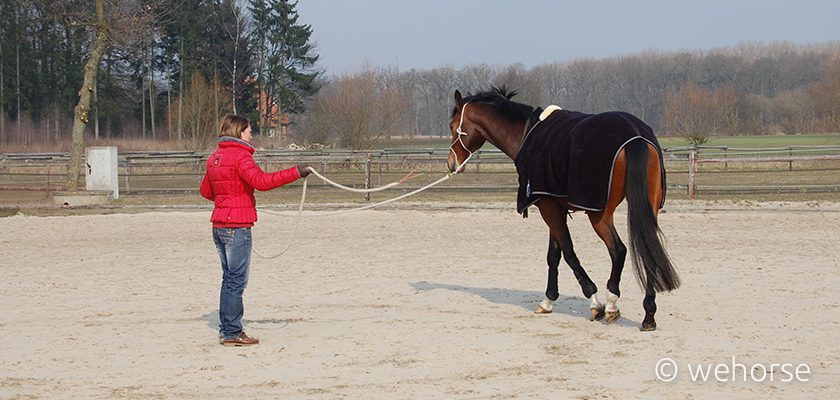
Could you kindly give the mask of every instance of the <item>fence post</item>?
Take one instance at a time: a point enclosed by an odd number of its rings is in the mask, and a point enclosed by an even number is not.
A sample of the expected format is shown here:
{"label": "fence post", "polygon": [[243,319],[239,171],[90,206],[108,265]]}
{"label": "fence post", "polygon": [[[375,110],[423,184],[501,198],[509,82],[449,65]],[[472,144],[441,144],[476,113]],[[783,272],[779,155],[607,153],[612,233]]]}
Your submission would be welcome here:
{"label": "fence post", "polygon": [[692,149],[689,154],[689,162],[688,169],[689,167],[688,182],[688,193],[689,199],[694,200],[696,196],[695,176],[696,172],[696,155],[697,151],[696,149]]}
{"label": "fence post", "polygon": [[131,170],[131,159],[127,157],[126,159],[125,172],[125,191],[128,192],[130,191],[130,186],[129,182]]}
{"label": "fence post", "polygon": [[[728,146],[724,146],[723,151],[724,149],[724,159],[727,160],[728,160]],[[724,169],[727,170],[728,170],[728,162],[724,162]]]}
{"label": "fence post", "polygon": [[[372,154],[368,152],[365,164],[365,178],[364,185],[365,189],[371,189],[371,172]],[[365,201],[370,201],[370,193],[366,192],[364,196]]]}
{"label": "fence post", "polygon": [[52,176],[51,172],[52,168],[49,164],[47,167],[47,178],[45,194],[46,194],[46,198],[49,199],[50,195],[51,195],[50,190]]}
{"label": "fence post", "polygon": [[792,171],[792,153],[793,147],[791,146],[789,146],[789,158],[790,156],[789,165],[789,171]]}

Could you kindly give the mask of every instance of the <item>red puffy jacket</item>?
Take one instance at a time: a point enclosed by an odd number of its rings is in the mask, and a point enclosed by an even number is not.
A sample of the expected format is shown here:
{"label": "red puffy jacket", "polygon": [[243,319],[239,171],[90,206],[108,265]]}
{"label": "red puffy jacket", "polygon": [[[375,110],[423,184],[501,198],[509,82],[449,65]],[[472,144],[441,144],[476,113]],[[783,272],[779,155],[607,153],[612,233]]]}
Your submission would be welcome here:
{"label": "red puffy jacket", "polygon": [[255,149],[246,141],[231,137],[221,137],[219,141],[217,150],[211,155],[206,164],[206,173],[201,183],[200,192],[202,196],[215,202],[215,207],[211,216],[212,227],[252,227],[257,220],[256,203],[254,195],[254,189],[264,191],[273,189],[301,178],[296,167],[272,173],[266,173],[256,164],[252,155]]}

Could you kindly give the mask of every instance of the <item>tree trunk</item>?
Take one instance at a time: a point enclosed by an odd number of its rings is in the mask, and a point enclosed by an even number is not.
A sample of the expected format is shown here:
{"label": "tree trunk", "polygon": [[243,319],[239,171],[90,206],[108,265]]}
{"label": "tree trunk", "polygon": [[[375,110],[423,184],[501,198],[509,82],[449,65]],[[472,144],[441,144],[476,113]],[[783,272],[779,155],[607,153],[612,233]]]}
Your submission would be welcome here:
{"label": "tree trunk", "polygon": [[[219,122],[221,118],[219,111],[220,111],[219,100],[219,87],[221,86],[219,78],[219,58],[217,53],[214,57],[213,66],[213,76],[211,85],[213,93],[213,108],[215,117],[213,121]],[[213,39],[211,39],[210,44],[212,46],[216,45]]]}
{"label": "tree trunk", "polygon": [[172,139],[172,120],[171,116],[172,112],[171,95],[171,91],[172,87],[171,82],[171,73],[172,55],[171,51],[167,45],[166,79],[167,83],[167,134],[170,140]]}
{"label": "tree trunk", "polygon": [[257,80],[256,78],[257,86],[258,111],[259,119],[258,124],[261,135],[265,136],[266,134],[264,121],[265,105],[265,101],[263,95],[263,62],[264,52],[262,49],[262,39],[260,43],[259,57],[257,69]]}
{"label": "tree trunk", "polygon": [[236,74],[237,67],[236,62],[236,50],[234,50],[233,71],[233,75],[231,84],[232,98],[232,106],[233,112],[234,114],[238,114],[236,106],[236,81],[237,83]]}
{"label": "tree trunk", "polygon": [[98,102],[97,93],[97,88],[98,84],[97,81],[94,81],[93,91],[94,115],[94,136],[97,141],[100,137],[99,128]]}
{"label": "tree trunk", "polygon": [[[60,107],[57,103],[54,106],[54,114],[55,118],[54,129],[54,136],[56,144],[60,145],[61,115],[60,111]],[[49,135],[49,132],[46,134]],[[95,98],[94,101],[95,103]]]}
{"label": "tree trunk", "polygon": [[234,2],[231,2],[232,13],[234,17],[236,26],[236,31],[234,35],[228,35],[232,37],[234,46],[233,57],[233,63],[231,83],[232,101],[232,109],[234,114],[238,114],[237,110],[236,101],[237,67],[238,51],[239,47],[238,47],[241,30],[241,24],[242,20],[238,8]]}
{"label": "tree trunk", "polygon": [[140,88],[141,94],[141,110],[142,130],[142,134],[141,136],[145,141],[146,137],[146,98],[145,83],[145,79],[141,76]]}
{"label": "tree trunk", "polygon": [[16,88],[17,116],[17,130],[16,134],[20,139],[22,135],[21,128],[21,122],[22,118],[21,111],[21,86],[20,63],[20,48],[19,25],[18,12],[16,8],[14,19],[15,17],[16,55]]}
{"label": "tree trunk", "polygon": [[150,53],[149,81],[149,104],[150,118],[151,136],[153,140],[156,140],[155,117],[155,101],[154,78],[154,57],[153,53],[154,49],[152,46]]}
{"label": "tree trunk", "polygon": [[3,58],[2,43],[0,43],[0,146],[5,146],[7,141],[7,136],[5,126],[5,107],[3,107],[4,101],[4,79]]}
{"label": "tree trunk", "polygon": [[178,108],[178,124],[177,128],[178,132],[178,140],[179,142],[183,140],[183,133],[182,129],[183,125],[183,114],[182,112],[183,108],[184,86],[184,80],[186,76],[185,71],[185,59],[183,38],[181,36],[180,41],[180,68],[179,85]]}
{"label": "tree trunk", "polygon": [[[43,141],[46,146],[50,145],[51,138],[50,134],[51,122],[50,118],[51,118],[49,110],[45,110],[44,114],[43,114],[42,118],[45,123],[45,129],[42,129],[45,133]],[[37,127],[37,131],[41,131],[40,122]]]}
{"label": "tree trunk", "polygon": [[214,63],[214,76],[213,81],[211,87],[213,88],[214,106],[215,117],[215,121],[220,121],[219,108],[219,101],[218,92],[219,94],[218,85],[219,81],[218,74],[218,65]]}
{"label": "tree trunk", "polygon": [[84,69],[84,77],[83,84],[79,92],[79,101],[76,106],[72,131],[72,148],[68,167],[67,190],[76,190],[79,186],[82,155],[84,144],[84,133],[88,120],[88,115],[93,87],[95,81],[99,63],[109,43],[104,7],[105,0],[96,0],[96,6],[97,22],[95,27],[96,35],[95,43]]}

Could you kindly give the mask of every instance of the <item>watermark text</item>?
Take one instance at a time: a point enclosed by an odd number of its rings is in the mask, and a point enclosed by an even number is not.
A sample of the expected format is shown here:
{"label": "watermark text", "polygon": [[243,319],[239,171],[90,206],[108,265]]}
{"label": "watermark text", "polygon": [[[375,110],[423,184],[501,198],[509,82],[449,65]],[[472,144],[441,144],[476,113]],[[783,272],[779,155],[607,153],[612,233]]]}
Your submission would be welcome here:
{"label": "watermark text", "polygon": [[758,383],[767,382],[809,382],[811,371],[807,364],[779,363],[740,363],[734,355],[729,362],[719,363],[687,363],[681,364],[671,358],[662,358],[656,363],[655,370],[656,378],[663,382],[672,382],[681,374],[686,374],[692,382],[702,383],[707,382],[754,382]]}

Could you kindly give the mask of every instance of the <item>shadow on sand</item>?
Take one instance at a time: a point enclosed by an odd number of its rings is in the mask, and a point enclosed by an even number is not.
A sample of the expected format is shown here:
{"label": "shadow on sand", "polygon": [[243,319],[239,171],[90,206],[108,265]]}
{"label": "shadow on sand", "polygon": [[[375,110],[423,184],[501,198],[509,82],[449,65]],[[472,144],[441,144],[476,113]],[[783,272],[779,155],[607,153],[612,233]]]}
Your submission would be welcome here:
{"label": "shadow on sand", "polygon": [[[480,297],[494,304],[519,306],[527,312],[533,313],[539,301],[543,300],[544,294],[540,292],[516,290],[500,288],[490,288],[472,287],[424,281],[409,284],[419,292],[426,292],[434,290],[445,290],[463,292]],[[553,314],[563,314],[579,318],[589,319],[590,315],[589,301],[581,297],[560,294],[559,298],[554,302]],[[642,325],[639,322],[622,317],[616,324],[623,327],[633,327],[638,328]]]}

